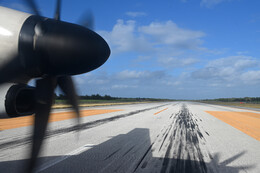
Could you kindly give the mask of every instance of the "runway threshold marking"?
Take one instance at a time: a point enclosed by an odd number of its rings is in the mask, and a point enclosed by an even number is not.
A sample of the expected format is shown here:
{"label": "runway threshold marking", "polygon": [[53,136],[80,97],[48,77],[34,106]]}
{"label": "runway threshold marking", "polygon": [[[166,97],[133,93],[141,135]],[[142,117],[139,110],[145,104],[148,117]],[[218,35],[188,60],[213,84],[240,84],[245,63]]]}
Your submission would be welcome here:
{"label": "runway threshold marking", "polygon": [[[34,116],[32,114],[31,116],[19,117],[16,118],[0,119],[0,130],[4,130],[22,127],[29,126],[33,125]],[[72,112],[65,112],[51,113],[51,115],[49,121],[49,122],[53,122],[65,120],[72,119],[76,117],[74,112],[70,111]],[[81,113],[81,117],[96,115],[101,114],[109,113],[113,112],[122,111],[121,109],[110,110],[102,109],[98,109],[94,110],[82,110]]]}
{"label": "runway threshold marking", "polygon": [[156,115],[168,109],[168,107],[158,112],[154,113],[154,115]]}
{"label": "runway threshold marking", "polygon": [[230,125],[243,132],[259,141],[260,141],[260,115],[259,113],[245,112],[237,112],[219,111],[204,111],[206,112],[213,116]]}

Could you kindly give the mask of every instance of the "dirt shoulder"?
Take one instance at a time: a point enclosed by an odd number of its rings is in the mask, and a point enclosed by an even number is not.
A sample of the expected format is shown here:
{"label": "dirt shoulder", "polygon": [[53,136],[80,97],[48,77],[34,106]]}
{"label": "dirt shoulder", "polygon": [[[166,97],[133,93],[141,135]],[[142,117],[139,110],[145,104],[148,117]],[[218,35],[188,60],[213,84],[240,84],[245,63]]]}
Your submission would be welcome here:
{"label": "dirt shoulder", "polygon": [[[136,104],[149,103],[154,103],[152,102],[146,101],[148,102],[118,102],[112,103],[114,102],[110,103],[93,103],[81,104],[78,106],[83,107],[89,107],[104,106],[120,105]],[[67,108],[71,108],[71,105],[65,104],[54,104],[52,107],[52,108],[57,109]]]}

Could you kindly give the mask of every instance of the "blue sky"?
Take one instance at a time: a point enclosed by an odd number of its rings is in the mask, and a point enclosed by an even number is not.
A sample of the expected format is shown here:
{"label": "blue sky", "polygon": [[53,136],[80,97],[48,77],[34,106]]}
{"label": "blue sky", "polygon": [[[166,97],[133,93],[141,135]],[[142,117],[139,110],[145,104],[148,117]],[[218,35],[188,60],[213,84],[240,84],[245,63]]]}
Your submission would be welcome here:
{"label": "blue sky", "polygon": [[[133,0],[76,0],[72,1],[64,0],[62,4],[62,20],[69,22],[76,23],[82,14],[91,9],[95,19],[95,31],[104,37],[110,45],[112,53],[108,61],[100,68],[92,72],[74,77],[80,94],[107,94],[122,97],[143,97],[185,99],[202,99],[207,98],[260,96],[260,17],[260,0]],[[51,0],[39,1],[37,3],[42,15],[48,17],[53,17],[55,1]],[[20,10],[30,12],[22,0],[2,0],[0,5]]]}

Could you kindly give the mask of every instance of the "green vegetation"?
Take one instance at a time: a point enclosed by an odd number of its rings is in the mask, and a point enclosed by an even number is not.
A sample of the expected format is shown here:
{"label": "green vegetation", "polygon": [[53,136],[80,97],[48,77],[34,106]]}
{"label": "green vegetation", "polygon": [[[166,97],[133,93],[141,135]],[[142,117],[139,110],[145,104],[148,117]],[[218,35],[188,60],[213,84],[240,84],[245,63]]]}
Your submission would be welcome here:
{"label": "green vegetation", "polygon": [[225,98],[211,99],[199,100],[199,102],[214,104],[220,105],[235,106],[243,107],[256,108],[260,108],[260,97],[246,97],[242,98]]}
{"label": "green vegetation", "polygon": [[250,103],[254,103],[259,104],[260,102],[260,97],[244,97],[242,98],[225,98],[211,99],[199,100],[202,101],[211,101],[226,102],[241,102]]}
{"label": "green vegetation", "polygon": [[[174,101],[169,99],[164,99],[146,98],[128,98],[116,97],[112,97],[108,95],[106,95],[102,96],[98,94],[96,94],[89,96],[87,95],[83,96],[79,96],[80,105],[81,104],[85,104],[102,103],[114,103],[131,102],[150,102],[157,101],[155,102],[162,101]],[[61,94],[58,96],[56,96],[55,103],[56,104],[67,104],[66,96]]]}

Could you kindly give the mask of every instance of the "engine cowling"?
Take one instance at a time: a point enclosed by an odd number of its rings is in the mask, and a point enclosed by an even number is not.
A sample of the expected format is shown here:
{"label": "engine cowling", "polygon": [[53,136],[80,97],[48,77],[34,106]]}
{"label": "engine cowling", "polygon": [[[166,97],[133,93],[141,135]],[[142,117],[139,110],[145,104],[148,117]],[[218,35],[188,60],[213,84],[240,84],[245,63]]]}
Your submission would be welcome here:
{"label": "engine cowling", "polygon": [[5,84],[1,86],[0,87],[0,112],[2,117],[6,116],[11,117],[16,117],[28,115],[35,113],[34,108],[35,99],[34,94],[35,88],[25,84]]}

